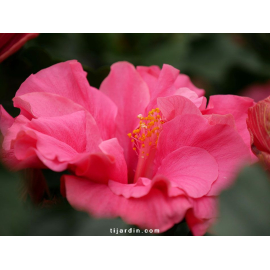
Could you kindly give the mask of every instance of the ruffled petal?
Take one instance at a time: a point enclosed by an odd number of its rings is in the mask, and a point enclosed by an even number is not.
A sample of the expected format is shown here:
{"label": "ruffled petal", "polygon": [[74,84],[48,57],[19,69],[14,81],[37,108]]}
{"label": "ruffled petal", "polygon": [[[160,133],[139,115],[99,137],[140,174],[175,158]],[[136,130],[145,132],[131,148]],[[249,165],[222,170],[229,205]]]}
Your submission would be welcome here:
{"label": "ruffled petal", "polygon": [[218,213],[217,209],[218,201],[216,197],[210,197],[206,196],[201,198],[195,199],[192,200],[192,208],[188,210],[185,218],[186,218],[187,223],[193,234],[194,235],[204,235],[207,231],[208,228],[214,223],[217,218]]}
{"label": "ruffled petal", "polygon": [[190,203],[184,196],[168,197],[164,191],[157,188],[152,188],[148,194],[140,198],[127,198],[114,194],[107,185],[99,184],[92,182],[87,179],[79,178],[75,176],[66,175],[61,178],[62,184],[62,190],[70,204],[77,210],[85,211],[97,218],[110,218],[121,217],[126,223],[136,225],[142,228],[155,229],[159,229],[160,233],[165,231],[183,219],[187,211],[190,207]]}
{"label": "ruffled petal", "polygon": [[253,161],[256,161],[257,159],[250,149],[250,135],[247,128],[246,122],[248,109],[256,103],[250,98],[231,95],[216,95],[210,97],[209,103],[206,110],[202,114],[219,114],[221,115],[232,114],[234,117],[237,130],[245,143],[249,147],[251,156]]}
{"label": "ruffled petal", "polygon": [[201,115],[201,114],[200,110],[196,107],[194,103],[185,97],[176,95],[176,96],[161,97],[157,99],[157,104],[163,115],[167,121],[171,120],[174,118],[179,115],[190,114],[194,114]]}
{"label": "ruffled petal", "polygon": [[79,111],[84,111],[85,108],[69,99],[59,95],[51,93],[41,92],[34,92],[15,97],[13,100],[15,107],[20,108],[22,114],[27,117],[31,115],[30,121],[32,118],[47,117],[52,117],[61,116],[73,113]]}
{"label": "ruffled petal", "polygon": [[230,126],[217,124],[218,125],[210,125],[206,119],[202,116],[196,115],[181,115],[183,116],[178,116],[172,120],[164,124],[159,139],[156,156],[157,158],[157,164],[161,164],[161,161],[172,152],[184,146],[189,146],[201,148],[205,150],[216,159],[219,167],[219,175],[217,180],[213,184],[209,195],[216,195],[223,189],[228,187],[234,179],[235,175],[239,170],[242,165],[248,163],[250,160],[249,150],[241,138],[237,131]]}
{"label": "ruffled petal", "polygon": [[7,132],[8,128],[10,128],[12,125],[14,121],[14,118],[8,114],[4,108],[3,108],[1,104],[0,107],[0,127],[1,133],[5,136]]}
{"label": "ruffled petal", "polygon": [[193,85],[193,84],[188,76],[184,74],[179,74],[179,75],[176,80],[174,84],[177,89],[185,87],[188,88],[193,91],[200,97],[204,96],[205,92],[203,89],[200,89]]}
{"label": "ruffled petal", "polygon": [[157,87],[157,83],[160,72],[160,68],[157,66],[152,66],[148,67],[142,66],[137,66],[136,69],[143,79],[147,84],[150,92],[150,96],[152,96],[155,91]]}
{"label": "ruffled petal", "polygon": [[115,138],[114,138],[109,140],[101,142],[99,146],[103,153],[107,155],[110,159],[111,163],[113,163],[113,169],[109,175],[109,179],[122,183],[127,183],[127,175],[128,177],[127,168],[126,161],[125,161],[123,148],[120,145],[117,139]]}
{"label": "ruffled petal", "polygon": [[128,199],[129,198],[133,197],[134,198],[138,198],[142,197],[146,195],[150,192],[152,188],[158,188],[163,191],[166,192],[169,197],[173,197],[181,195],[185,195],[185,194],[182,190],[177,187],[177,185],[167,179],[164,175],[158,175],[151,180],[147,178],[142,177],[138,179],[138,181],[134,184],[128,184],[128,185],[120,183],[114,181],[110,181],[109,180],[108,185],[112,192],[119,196],[123,196]]}
{"label": "ruffled petal", "polygon": [[[37,114],[37,105],[41,103],[43,98],[47,105],[52,111],[50,113],[51,117],[54,112],[58,114],[53,102],[49,106],[48,104],[49,94],[40,96],[36,94],[30,95],[26,95],[35,92],[41,92],[50,93],[64,97],[65,99],[58,98],[54,103],[61,104],[58,110],[69,110],[62,107],[66,104],[70,104],[72,102],[65,100],[68,99],[80,105],[91,113],[94,118],[99,124],[100,131],[103,139],[108,139],[114,136],[115,123],[114,123],[117,111],[115,104],[111,100],[98,90],[90,86],[86,78],[87,73],[82,68],[81,64],[74,60],[73,60],[57,64],[42,70],[36,74],[29,77],[27,79],[20,87],[16,94],[16,98],[14,99],[16,106],[22,107],[25,111],[30,106],[35,107],[36,112]],[[25,95],[25,96],[18,99],[21,95]],[[44,109],[45,104],[40,106]],[[38,112],[41,113],[41,108]]]}
{"label": "ruffled petal", "polygon": [[213,114],[209,114],[211,115],[204,115],[204,118],[207,119],[210,125],[222,124],[223,125],[228,125],[236,129],[235,120],[233,116],[234,115],[229,114],[225,115]]}
{"label": "ruffled petal", "polygon": [[179,70],[169,65],[165,64],[164,64],[160,72],[156,85],[155,89],[151,92],[151,99],[149,104],[147,108],[147,111],[149,111],[157,106],[157,98],[160,97],[170,96],[173,95],[176,89],[174,85],[174,83],[179,73]]}
{"label": "ruffled petal", "polygon": [[[76,151],[80,153],[86,151],[87,145],[88,140],[93,139],[86,137],[86,121],[87,121],[86,117],[86,113],[84,111],[80,111],[71,114],[62,116],[54,117],[45,117],[37,119],[33,119],[28,125],[28,127],[43,134],[47,135],[70,146]],[[96,125],[92,125],[94,126],[88,128],[94,133],[98,133],[98,129],[95,130]],[[96,145],[95,141],[90,143]],[[54,153],[53,149],[49,149]],[[99,137],[97,134],[97,139]],[[99,138],[100,142],[102,140]]]}
{"label": "ruffled petal", "polygon": [[[142,66],[137,66],[137,70],[141,76],[147,84],[150,90],[151,95],[151,97],[153,92],[157,89],[157,83],[161,70],[158,66],[152,66],[148,67]],[[187,88],[196,93],[198,97],[200,97],[204,96],[205,92],[203,89],[198,88],[193,84],[188,76],[184,74],[179,74],[174,81],[174,85],[175,89],[183,88]]]}
{"label": "ruffled petal", "polygon": [[6,134],[5,134],[2,146],[4,150],[10,150],[11,148],[11,143],[17,136],[17,135],[24,125],[28,124],[30,121],[25,116],[21,115],[19,115],[19,116],[15,118],[13,124],[6,130]]}
{"label": "ruffled petal", "polygon": [[12,150],[14,154],[10,156],[17,158],[16,159],[21,162],[31,156],[37,155],[40,160],[48,167],[53,170],[58,171],[66,169],[70,161],[74,160],[80,153],[100,151],[98,146],[102,141],[100,137],[99,132],[94,120],[88,112],[84,111],[80,111],[68,115],[53,117],[43,117],[36,119],[33,118],[31,121],[22,115],[18,116],[13,124],[8,130],[3,143],[3,148],[6,152]]}
{"label": "ruffled petal", "polygon": [[99,151],[94,152],[90,153],[85,153],[79,156],[73,161],[69,162],[69,168],[78,176],[85,177],[94,182],[107,184],[110,179],[116,182],[123,183],[127,184],[127,166],[124,157],[122,148],[119,144],[117,139],[114,138],[107,141],[104,141],[99,144]]}
{"label": "ruffled petal", "polygon": [[166,176],[166,178],[175,183],[180,188],[186,192],[190,197],[196,198],[201,197],[205,195],[209,192],[213,182],[217,179],[218,175],[218,165],[215,159],[205,150],[201,148],[195,147],[185,146],[179,148],[168,155],[163,159],[161,165],[157,171],[156,175],[160,174]]}
{"label": "ruffled petal", "polygon": [[196,92],[193,91],[188,88],[184,87],[185,88],[180,88],[175,91],[174,94],[174,95],[178,95],[183,96],[192,101],[196,106],[197,107],[202,110],[203,109],[205,109],[205,105],[207,100],[206,99],[205,97],[199,97]]}

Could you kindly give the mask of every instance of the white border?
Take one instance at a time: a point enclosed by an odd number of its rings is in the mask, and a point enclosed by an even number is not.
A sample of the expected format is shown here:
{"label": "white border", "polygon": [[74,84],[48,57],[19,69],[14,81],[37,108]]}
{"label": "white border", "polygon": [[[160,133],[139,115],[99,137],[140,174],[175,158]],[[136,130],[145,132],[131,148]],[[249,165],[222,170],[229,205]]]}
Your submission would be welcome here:
{"label": "white border", "polygon": [[137,269],[225,269],[258,269],[268,269],[269,263],[269,237],[154,237],[150,236],[148,237],[2,237],[0,247],[1,260],[0,261],[0,269],[70,269]]}
{"label": "white border", "polygon": [[50,32],[54,33],[63,32],[73,33],[84,32],[82,33],[118,32],[137,33],[135,32],[146,33],[152,32],[159,33],[227,33],[232,33],[269,32],[269,10],[266,1],[259,0],[255,1],[231,0],[224,1],[204,0],[168,0],[164,1],[142,0],[131,1],[117,0],[112,1],[110,0],[80,0],[72,1],[48,0],[44,2],[30,0],[18,1],[13,0],[1,2],[0,32]]}

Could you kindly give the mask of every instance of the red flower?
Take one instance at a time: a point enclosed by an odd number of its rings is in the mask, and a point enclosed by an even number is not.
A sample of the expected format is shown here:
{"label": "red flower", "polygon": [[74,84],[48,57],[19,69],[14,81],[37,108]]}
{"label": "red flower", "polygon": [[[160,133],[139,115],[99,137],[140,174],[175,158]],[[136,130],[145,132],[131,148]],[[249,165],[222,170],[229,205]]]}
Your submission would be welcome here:
{"label": "red flower", "polygon": [[187,76],[179,75],[179,70],[164,64],[161,70],[157,67],[140,67],[136,69],[128,62],[119,62],[112,65],[110,74],[102,83],[99,91],[89,85],[81,65],[75,60],[55,65],[29,77],[21,86],[14,99],[14,106],[21,109],[20,115],[14,119],[1,108],[0,115],[1,130],[4,136],[3,148],[4,160],[13,168],[46,167],[56,171],[68,170],[74,175],[65,175],[62,179],[62,192],[73,207],[79,210],[83,210],[97,217],[120,217],[127,222],[145,228],[158,228],[161,232],[168,229],[185,218],[194,235],[202,235],[217,217],[216,200],[220,192],[231,184],[241,165],[250,159],[249,145],[246,141],[248,132],[245,122],[248,108],[254,104],[252,99],[234,96],[218,96],[211,98],[207,109],[203,90],[198,89],[192,84]]}
{"label": "red flower", "polygon": [[40,34],[34,33],[17,33],[19,34],[11,33],[0,33],[0,63],[17,51],[29,40],[37,37]]}

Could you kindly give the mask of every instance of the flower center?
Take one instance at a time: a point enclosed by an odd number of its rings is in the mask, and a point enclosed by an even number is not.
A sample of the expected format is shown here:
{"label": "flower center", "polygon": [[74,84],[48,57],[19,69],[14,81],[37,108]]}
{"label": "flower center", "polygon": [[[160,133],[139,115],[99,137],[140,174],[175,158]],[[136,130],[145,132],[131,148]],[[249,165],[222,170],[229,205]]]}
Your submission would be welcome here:
{"label": "flower center", "polygon": [[137,115],[140,120],[139,125],[133,132],[128,134],[128,136],[131,140],[133,149],[138,156],[138,163],[135,175],[134,182],[138,182],[137,181],[139,177],[146,177],[151,178],[153,170],[153,163],[155,155],[157,145],[160,133],[162,129],[162,126],[165,121],[162,117],[159,107],[151,110],[145,118],[142,114]]}

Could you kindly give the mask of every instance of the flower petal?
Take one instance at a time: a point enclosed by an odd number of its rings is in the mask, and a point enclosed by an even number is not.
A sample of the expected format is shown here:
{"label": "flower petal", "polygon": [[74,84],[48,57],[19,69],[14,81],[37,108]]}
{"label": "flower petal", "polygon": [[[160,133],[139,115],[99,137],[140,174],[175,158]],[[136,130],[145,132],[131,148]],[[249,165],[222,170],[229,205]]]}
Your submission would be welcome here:
{"label": "flower petal", "polygon": [[173,95],[176,89],[174,85],[174,83],[179,73],[179,70],[169,65],[165,64],[164,64],[160,72],[157,82],[156,87],[151,93],[151,99],[149,104],[147,108],[147,111],[149,111],[157,106],[157,98],[159,97],[163,97]]}
{"label": "flower petal", "polygon": [[71,114],[55,117],[44,117],[37,119],[33,119],[28,125],[28,127],[54,138],[70,146],[78,152],[91,151],[97,150],[97,146],[101,141],[100,134],[94,119],[92,118],[90,114],[84,111],[79,111]]}
{"label": "flower petal", "polygon": [[231,114],[234,116],[236,127],[239,133],[243,140],[249,148],[251,157],[253,161],[256,161],[257,159],[252,152],[250,148],[250,135],[247,128],[246,122],[248,109],[256,103],[250,98],[231,95],[216,95],[210,97],[209,103],[206,110],[202,114],[219,114],[223,115],[227,114]]}
{"label": "flower petal", "polygon": [[233,115],[229,114],[225,115],[213,114],[209,114],[211,115],[204,115],[203,117],[208,120],[209,124],[212,125],[220,124],[224,125],[228,125],[236,129],[235,122]]}
{"label": "flower petal", "polygon": [[123,149],[116,138],[114,138],[109,140],[101,142],[99,146],[103,153],[107,155],[110,159],[113,164],[115,164],[114,169],[110,174],[110,179],[122,183],[127,183],[127,175],[128,177],[127,171],[127,167],[126,162],[124,157],[124,153]]}
{"label": "flower petal", "polygon": [[203,97],[198,97],[198,95],[193,91],[188,88],[185,87],[177,89],[174,93],[174,95],[178,95],[183,96],[192,101],[196,106],[197,107],[201,109],[201,108],[205,109],[205,106],[206,98],[202,96]]}
{"label": "flower petal", "polygon": [[116,136],[124,150],[128,166],[131,171],[136,168],[136,155],[132,149],[129,139],[127,135],[129,133],[135,128],[139,121],[137,117],[139,114],[144,113],[146,107],[149,102],[149,90],[146,84],[135,69],[133,65],[127,62],[118,62],[111,66],[111,70],[109,75],[102,83],[99,90],[106,95],[115,103],[118,108],[118,113],[116,119]]}
{"label": "flower petal", "polygon": [[101,141],[99,134],[99,132],[94,120],[88,112],[84,111],[80,111],[68,115],[53,117],[43,117],[30,120],[21,115],[17,117],[14,123],[8,130],[3,143],[3,149],[6,151],[14,151],[14,154],[8,156],[16,158],[18,162],[21,162],[30,156],[37,155],[44,164],[52,170],[59,171],[66,169],[69,163],[78,157],[79,153],[100,151],[98,146]]}
{"label": "flower petal", "polygon": [[[137,70],[140,74],[141,76],[146,82],[149,88],[152,97],[152,93],[156,90],[157,86],[157,80],[160,74],[161,69],[157,66],[152,66],[148,67],[142,66],[137,66]],[[175,89],[183,88],[187,88],[194,92],[200,97],[204,96],[205,92],[203,89],[199,89],[193,84],[188,76],[184,74],[179,74],[175,80],[174,83]]]}
{"label": "flower petal", "polygon": [[61,116],[73,113],[79,111],[84,111],[85,108],[69,99],[59,95],[51,93],[41,92],[34,92],[15,97],[13,100],[15,107],[20,108],[22,114],[28,116],[30,113],[31,118],[48,117],[52,117]]}
{"label": "flower petal", "polygon": [[3,108],[1,104],[0,107],[0,129],[3,135],[5,136],[7,132],[8,128],[10,128],[12,125],[14,121],[14,118],[8,114],[4,108]]}
{"label": "flower petal", "polygon": [[174,118],[179,115],[188,114],[194,114],[201,115],[201,114],[200,110],[196,107],[194,103],[185,97],[176,95],[177,96],[159,97],[157,101],[158,106],[166,120],[168,121]]}
{"label": "flower petal", "polygon": [[193,234],[194,235],[204,235],[209,227],[213,224],[217,217],[217,209],[218,201],[216,197],[210,197],[206,196],[201,198],[195,199],[192,200],[192,207],[189,211],[188,209],[185,219],[186,218],[187,223]]}
{"label": "flower petal", "polygon": [[200,97],[204,96],[205,92],[203,89],[200,89],[193,85],[193,84],[188,76],[184,74],[179,74],[179,75],[176,80],[174,84],[177,89],[180,88],[184,87],[188,88],[193,91]]}
{"label": "flower petal", "polygon": [[210,125],[206,119],[202,116],[196,115],[183,115],[177,117],[163,125],[163,129],[160,135],[156,154],[158,167],[162,160],[172,152],[184,146],[189,146],[202,148],[215,158],[219,168],[219,175],[217,180],[213,184],[209,195],[216,195],[223,189],[228,187],[232,182],[236,174],[242,165],[250,160],[249,150],[241,138],[237,131],[230,126],[217,124],[218,125]]}
{"label": "flower petal", "polygon": [[183,219],[188,208],[190,208],[190,204],[184,196],[168,197],[161,189],[153,188],[147,195],[140,198],[132,198],[126,199],[125,197],[114,194],[107,185],[99,184],[92,182],[87,179],[79,178],[75,176],[68,175],[64,175],[61,180],[62,182],[62,192],[66,194],[67,199],[74,208],[78,210],[85,211],[97,218],[110,218],[121,217],[126,223],[136,225],[142,228],[155,229],[159,229],[159,232],[164,232],[175,224],[180,222]]}
{"label": "flower petal", "polygon": [[81,176],[95,182],[107,184],[109,180],[112,180],[121,183],[127,183],[127,166],[124,157],[122,148],[119,144],[116,138],[114,138],[107,141],[104,141],[99,144],[100,151],[98,151],[91,153],[86,153],[82,155],[78,156],[78,158],[71,162],[69,167],[77,176]]}
{"label": "flower petal", "polygon": [[160,72],[160,68],[157,66],[152,66],[148,67],[142,66],[137,66],[136,69],[143,79],[147,84],[150,92],[150,96],[152,96],[157,87],[157,83]]}
{"label": "flower petal", "polygon": [[169,197],[172,197],[181,195],[185,195],[185,193],[174,184],[165,177],[163,175],[159,175],[150,180],[151,179],[141,177],[138,180],[135,184],[123,184],[118,182],[112,181],[108,181],[108,185],[112,192],[119,196],[123,196],[128,199],[129,198],[133,197],[134,198],[138,198],[142,197],[146,195],[150,192],[152,188],[158,188],[163,191],[166,192]]}
{"label": "flower petal", "polygon": [[176,183],[178,187],[185,191],[190,197],[195,198],[201,197],[205,195],[209,192],[213,182],[217,179],[218,175],[218,165],[215,159],[205,150],[201,148],[195,147],[185,146],[179,148],[168,155],[163,159],[161,165],[157,171],[156,175],[163,175],[172,182]]}
{"label": "flower petal", "polygon": [[[103,139],[108,139],[112,137],[114,132],[114,122],[117,111],[115,104],[107,97],[102,93],[96,89],[90,86],[86,78],[86,73],[82,68],[81,64],[74,60],[73,60],[57,64],[42,70],[36,74],[29,77],[27,79],[21,86],[17,92],[16,97],[35,92],[42,92],[55,94],[67,98],[65,99],[54,101],[57,103],[62,103],[60,109],[63,109],[64,104],[70,104],[72,102],[65,100],[68,99],[80,105],[91,113],[96,121],[99,123],[101,134]],[[39,96],[37,94],[21,97],[24,101],[28,103],[37,110],[35,104],[42,102],[42,98],[46,95]],[[15,98],[16,105],[22,106],[19,99]],[[57,110],[51,108],[53,107],[53,103],[49,108],[53,110],[51,114]],[[49,97],[48,93],[44,101],[48,101]],[[44,108],[45,104],[41,107]]]}

